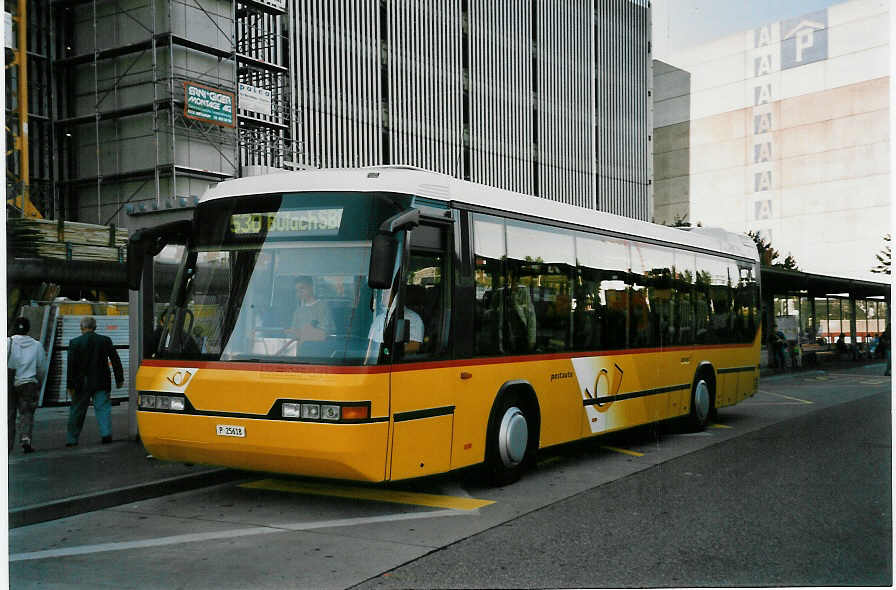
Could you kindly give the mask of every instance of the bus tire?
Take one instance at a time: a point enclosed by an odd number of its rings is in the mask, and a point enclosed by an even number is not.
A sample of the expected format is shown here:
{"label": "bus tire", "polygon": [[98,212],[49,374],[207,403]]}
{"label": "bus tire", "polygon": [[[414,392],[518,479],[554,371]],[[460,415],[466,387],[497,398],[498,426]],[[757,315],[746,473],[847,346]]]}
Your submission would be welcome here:
{"label": "bus tire", "polygon": [[704,430],[709,423],[714,411],[715,391],[715,380],[713,375],[711,369],[702,369],[696,375],[693,383],[690,404],[690,412],[688,416],[687,421],[689,428],[695,431],[699,431]]}
{"label": "bus tire", "polygon": [[519,480],[523,472],[534,460],[535,451],[537,447],[537,428],[536,417],[530,405],[518,395],[506,394],[497,401],[491,413],[487,434],[485,463],[486,477],[491,485],[504,486]]}

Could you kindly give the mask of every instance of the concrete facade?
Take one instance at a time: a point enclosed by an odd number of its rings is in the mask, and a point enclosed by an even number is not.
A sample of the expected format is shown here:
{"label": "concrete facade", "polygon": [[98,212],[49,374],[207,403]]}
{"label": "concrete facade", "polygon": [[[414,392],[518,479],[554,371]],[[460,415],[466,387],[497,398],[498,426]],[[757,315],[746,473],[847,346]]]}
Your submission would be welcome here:
{"label": "concrete facade", "polygon": [[739,231],[759,230],[783,256],[791,253],[804,271],[877,280],[881,277],[870,272],[883,245],[882,235],[890,232],[889,85],[889,0],[857,0],[732,35],[671,56],[655,65],[655,198],[654,221],[668,224],[678,219]]}
{"label": "concrete facade", "polygon": [[301,163],[313,168],[385,164],[413,165],[496,187],[649,221],[652,206],[652,132],[650,8],[646,0],[598,0],[593,3],[535,0],[516,0],[492,5],[488,3],[360,2],[350,10],[340,0],[319,0],[296,5],[297,88]]}
{"label": "concrete facade", "polygon": [[[210,185],[224,179],[303,167],[342,167],[387,164],[412,165],[527,194],[646,220],[652,210],[652,68],[649,3],[645,0],[597,0],[593,2],[517,0],[497,6],[475,3],[423,3],[400,0],[349,2],[330,0],[258,2],[254,0],[117,0],[113,2],[53,2],[49,23],[58,46],[53,58],[55,115],[60,141],[53,156],[57,162],[52,212],[68,220],[127,226],[127,211],[165,207],[170,200],[192,202]],[[233,95],[234,117],[228,124],[187,115],[187,84]],[[252,110],[240,94],[240,86],[268,93],[270,107]]]}

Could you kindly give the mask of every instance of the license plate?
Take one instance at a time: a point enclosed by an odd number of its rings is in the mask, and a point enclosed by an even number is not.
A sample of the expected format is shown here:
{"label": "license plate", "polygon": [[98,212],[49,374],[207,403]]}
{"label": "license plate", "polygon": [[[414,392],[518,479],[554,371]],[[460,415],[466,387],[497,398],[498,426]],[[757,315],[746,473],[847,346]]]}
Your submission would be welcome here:
{"label": "license plate", "polygon": [[245,427],[241,426],[231,425],[216,425],[216,434],[219,436],[245,437],[246,435]]}

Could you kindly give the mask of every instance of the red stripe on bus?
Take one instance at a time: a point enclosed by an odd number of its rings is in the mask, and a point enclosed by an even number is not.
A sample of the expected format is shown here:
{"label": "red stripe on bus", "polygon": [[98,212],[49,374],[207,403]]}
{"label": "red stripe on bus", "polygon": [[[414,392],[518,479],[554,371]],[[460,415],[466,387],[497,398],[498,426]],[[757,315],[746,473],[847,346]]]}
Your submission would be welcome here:
{"label": "red stripe on bus", "polygon": [[217,361],[183,361],[148,359],[141,362],[142,366],[180,368],[184,367],[202,369],[239,370],[246,371],[312,373],[347,374],[370,374],[387,373],[391,370],[389,365],[371,366],[339,366],[317,365],[299,365],[280,363],[260,363]]}
{"label": "red stripe on bus", "polygon": [[416,363],[406,363],[393,365],[393,372],[439,368],[528,362],[569,359],[574,358],[615,356],[629,354],[643,354],[667,352],[738,348],[752,348],[753,344],[726,344],[722,345],[681,346],[677,347],[628,349],[622,349],[598,351],[584,351],[544,354],[458,359],[446,361],[428,361]]}

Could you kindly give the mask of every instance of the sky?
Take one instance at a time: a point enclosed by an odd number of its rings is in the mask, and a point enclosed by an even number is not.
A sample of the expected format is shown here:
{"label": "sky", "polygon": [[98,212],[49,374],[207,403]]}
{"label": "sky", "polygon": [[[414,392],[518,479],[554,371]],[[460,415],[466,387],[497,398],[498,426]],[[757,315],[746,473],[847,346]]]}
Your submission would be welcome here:
{"label": "sky", "polygon": [[671,53],[721,37],[755,28],[761,25],[810,13],[846,1],[842,0],[652,0],[654,58],[661,59]]}

